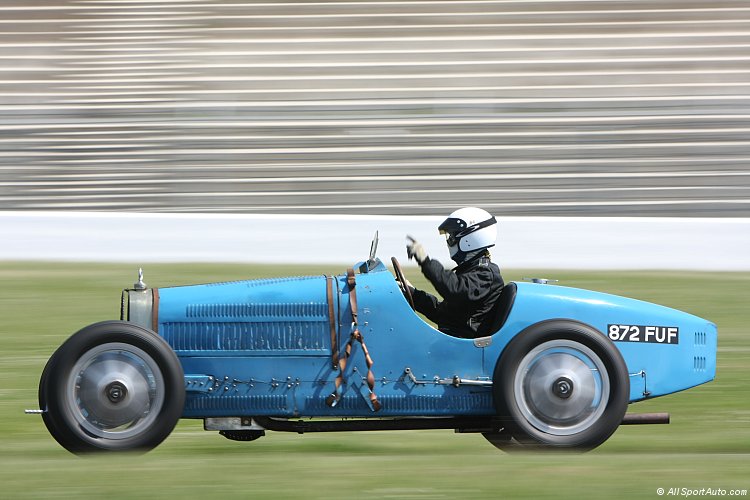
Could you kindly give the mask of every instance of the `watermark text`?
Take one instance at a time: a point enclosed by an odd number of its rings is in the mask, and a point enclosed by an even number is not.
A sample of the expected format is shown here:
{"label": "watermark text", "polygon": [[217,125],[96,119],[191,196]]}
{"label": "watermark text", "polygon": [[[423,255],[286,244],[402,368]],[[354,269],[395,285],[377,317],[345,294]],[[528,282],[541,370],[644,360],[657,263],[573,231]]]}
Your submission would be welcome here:
{"label": "watermark text", "polygon": [[748,489],[728,489],[712,487],[702,488],[675,487],[665,488],[659,487],[656,492],[658,496],[668,496],[688,498],[691,497],[744,497],[748,496]]}

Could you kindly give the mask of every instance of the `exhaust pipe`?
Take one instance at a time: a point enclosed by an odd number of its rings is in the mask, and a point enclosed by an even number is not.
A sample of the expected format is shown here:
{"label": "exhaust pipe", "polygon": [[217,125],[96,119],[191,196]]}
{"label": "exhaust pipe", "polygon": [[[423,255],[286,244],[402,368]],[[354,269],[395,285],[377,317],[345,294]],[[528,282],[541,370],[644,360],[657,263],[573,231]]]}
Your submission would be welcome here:
{"label": "exhaust pipe", "polygon": [[633,414],[629,413],[625,415],[620,425],[630,425],[653,424],[670,424],[670,414],[665,412],[662,413],[647,413]]}

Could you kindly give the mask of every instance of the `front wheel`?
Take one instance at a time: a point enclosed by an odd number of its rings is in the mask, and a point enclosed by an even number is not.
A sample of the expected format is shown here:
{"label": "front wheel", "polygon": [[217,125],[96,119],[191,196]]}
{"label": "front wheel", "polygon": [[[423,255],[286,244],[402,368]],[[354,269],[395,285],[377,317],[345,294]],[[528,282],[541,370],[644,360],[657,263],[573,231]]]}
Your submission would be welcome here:
{"label": "front wheel", "polygon": [[514,439],[525,445],[560,448],[591,449],[603,443],[617,429],[626,411],[629,400],[629,379],[626,365],[619,351],[609,339],[593,327],[570,320],[552,320],[532,325],[514,338],[505,350],[496,368],[494,378],[494,394],[496,410]]}
{"label": "front wheel", "polygon": [[39,401],[45,423],[52,436],[64,447],[74,453],[135,450],[148,451],[163,441],[171,432],[182,414],[185,396],[183,371],[175,353],[161,338],[149,331],[127,322],[109,321],[88,326],[76,333],[60,346],[47,363],[40,380]]}

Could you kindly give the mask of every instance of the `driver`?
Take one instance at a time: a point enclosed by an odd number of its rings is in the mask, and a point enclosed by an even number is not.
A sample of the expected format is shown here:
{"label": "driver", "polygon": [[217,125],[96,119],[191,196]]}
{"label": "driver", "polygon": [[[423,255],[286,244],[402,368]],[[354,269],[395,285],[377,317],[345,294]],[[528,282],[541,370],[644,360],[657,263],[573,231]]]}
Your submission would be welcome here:
{"label": "driver", "polygon": [[446,270],[440,262],[429,257],[423,246],[412,237],[408,235],[407,255],[418,263],[424,275],[432,284],[441,296],[443,301],[424,291],[415,289],[410,283],[405,284],[411,288],[416,310],[438,325],[439,330],[449,335],[466,338],[476,338],[493,332],[483,332],[481,327],[484,321],[492,321],[490,314],[501,293],[504,283],[499,267],[490,260],[489,248],[495,245],[497,234],[497,221],[491,214],[479,208],[467,207],[451,213],[438,229],[446,238],[451,258],[458,265],[452,270]]}

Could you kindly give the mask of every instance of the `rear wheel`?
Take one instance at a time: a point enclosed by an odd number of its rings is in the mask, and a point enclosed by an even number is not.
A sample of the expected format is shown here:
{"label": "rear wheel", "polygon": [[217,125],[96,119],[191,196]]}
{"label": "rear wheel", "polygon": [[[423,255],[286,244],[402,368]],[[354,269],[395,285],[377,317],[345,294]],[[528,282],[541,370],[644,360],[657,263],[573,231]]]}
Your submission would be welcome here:
{"label": "rear wheel", "polygon": [[40,408],[44,409],[43,419],[52,436],[64,447],[74,453],[101,451],[150,450],[166,438],[173,429],[182,414],[185,396],[183,371],[175,353],[162,339],[149,331],[127,322],[111,321],[88,326],[70,337],[52,356],[45,367],[40,382],[39,398]]}
{"label": "rear wheel", "polygon": [[524,445],[564,448],[591,449],[601,444],[617,429],[626,411],[629,399],[629,380],[627,368],[618,350],[607,337],[588,325],[568,320],[553,320],[532,325],[513,339],[504,352],[496,368],[494,378],[494,394],[496,409],[513,438]]}

